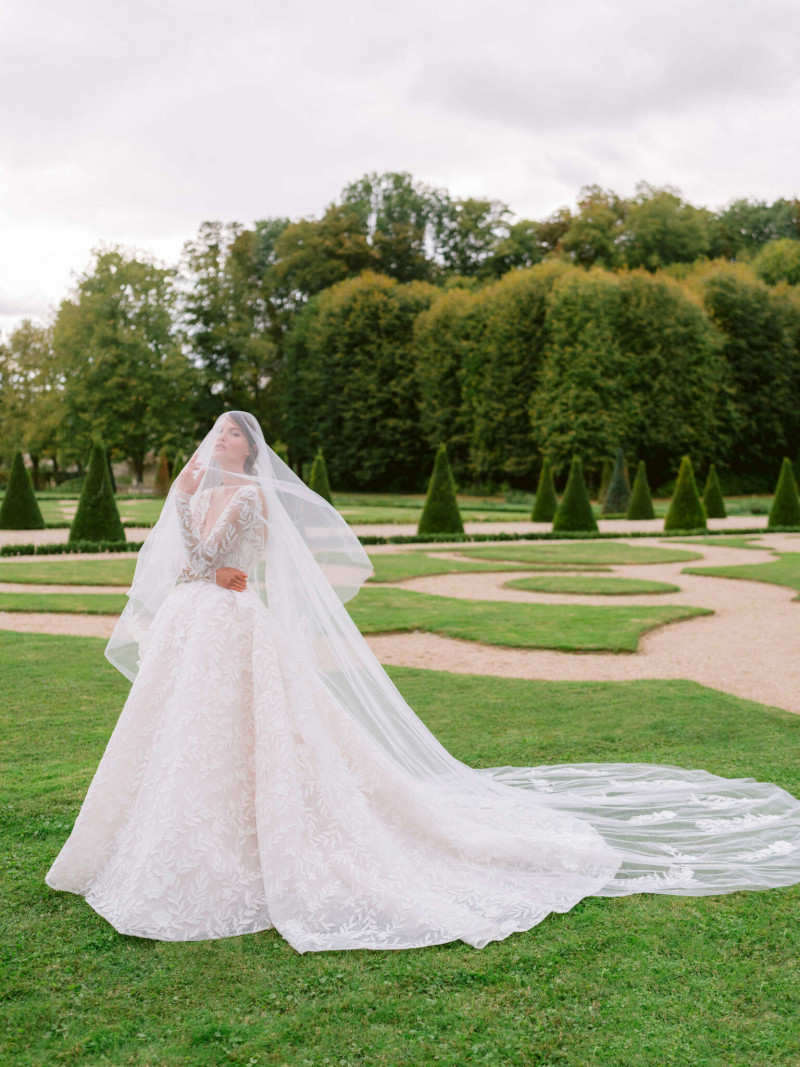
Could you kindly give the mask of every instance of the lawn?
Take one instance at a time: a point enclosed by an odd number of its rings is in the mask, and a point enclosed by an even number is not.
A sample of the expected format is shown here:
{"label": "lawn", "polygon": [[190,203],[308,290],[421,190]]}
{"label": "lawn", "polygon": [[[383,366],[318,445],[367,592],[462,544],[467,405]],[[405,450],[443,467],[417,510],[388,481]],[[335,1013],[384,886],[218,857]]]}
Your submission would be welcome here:
{"label": "lawn", "polygon": [[122,555],[116,558],[97,560],[74,559],[69,556],[51,559],[0,560],[0,582],[26,584],[86,585],[118,585],[125,588],[130,586],[137,561],[133,555]]}
{"label": "lawn", "polygon": [[751,564],[711,567],[710,566],[686,568],[686,573],[735,579],[742,579],[758,581],[785,586],[800,592],[800,551],[790,553],[780,553],[778,559],[759,564]]}
{"label": "lawn", "polygon": [[506,581],[504,585],[510,588],[539,592],[588,596],[593,595],[616,596],[629,595],[662,594],[680,592],[680,586],[662,582],[613,576],[555,575],[535,575],[535,576]]}
{"label": "lawn", "polygon": [[[370,558],[375,570],[375,575],[369,580],[374,583],[399,581],[415,577],[461,572],[487,571],[491,572],[516,571],[528,568],[523,564],[507,564],[500,562],[481,562],[466,558],[459,560],[446,559],[420,551],[392,553],[374,553]],[[531,569],[563,570],[565,565],[532,564]]]}
{"label": "lawn", "polygon": [[[534,929],[476,951],[460,942],[411,951],[295,953],[275,931],[217,941],[173,944],[119,935],[78,896],[52,891],[43,878],[68,833],[125,698],[129,684],[103,660],[102,640],[0,633],[0,667],[3,675],[2,890],[4,1025],[0,1031],[0,1062],[18,1067],[64,1064],[70,1067],[217,1067],[221,1064],[266,1067],[406,1067],[492,1064],[513,1067],[797,1067],[800,1043],[799,888],[695,898],[651,895],[584,901],[567,914],[551,916]],[[721,775],[757,777],[800,794],[800,718],[684,682],[544,683],[390,668],[389,674],[424,721],[456,756],[476,766],[529,765],[575,761],[644,761],[700,767]]]}
{"label": "lawn", "polygon": [[681,549],[660,546],[634,545],[609,540],[589,542],[581,541],[566,543],[511,544],[504,546],[471,547],[457,551],[467,558],[482,559],[512,560],[524,563],[546,563],[604,565],[636,565],[681,562],[702,558],[700,554]]}

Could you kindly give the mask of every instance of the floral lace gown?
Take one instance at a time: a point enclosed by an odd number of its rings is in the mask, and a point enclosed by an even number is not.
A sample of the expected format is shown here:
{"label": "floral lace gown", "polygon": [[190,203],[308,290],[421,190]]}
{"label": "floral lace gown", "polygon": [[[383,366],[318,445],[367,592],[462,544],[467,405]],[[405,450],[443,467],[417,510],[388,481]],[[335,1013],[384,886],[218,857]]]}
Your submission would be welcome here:
{"label": "floral lace gown", "polygon": [[[362,948],[397,949],[461,940],[478,947],[535,925],[551,912],[566,912],[585,896],[605,891],[620,868],[620,854],[590,822],[565,812],[519,803],[519,789],[506,787],[507,797],[455,804],[430,784],[411,779],[383,753],[300,657],[256,592],[225,590],[215,583],[215,570],[226,565],[249,573],[263,549],[268,527],[258,491],[244,486],[235,491],[209,532],[203,529],[212,491],[175,496],[188,565],[155,617],[141,650],[139,670],[69,837],[45,878],[50,887],[79,894],[121,933],[164,940],[208,940],[275,928],[298,951]],[[540,789],[559,790],[559,768],[535,768]],[[570,781],[611,773],[582,764]],[[797,834],[797,801],[771,786],[785,798]],[[678,866],[664,876],[680,886],[688,868]]]}

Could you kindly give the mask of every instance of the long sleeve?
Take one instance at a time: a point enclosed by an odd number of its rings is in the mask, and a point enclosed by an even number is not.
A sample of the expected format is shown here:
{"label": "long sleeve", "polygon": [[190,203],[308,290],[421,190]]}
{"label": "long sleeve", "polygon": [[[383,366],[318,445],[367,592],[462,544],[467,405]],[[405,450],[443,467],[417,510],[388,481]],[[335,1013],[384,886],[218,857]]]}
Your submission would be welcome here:
{"label": "long sleeve", "polygon": [[176,510],[183,541],[187,554],[192,575],[198,578],[213,578],[216,570],[225,565],[225,559],[243,533],[256,527],[260,529],[265,523],[262,500],[259,492],[254,487],[243,486],[236,491],[221,513],[208,537],[203,538],[191,507],[191,494],[176,491],[175,498]]}

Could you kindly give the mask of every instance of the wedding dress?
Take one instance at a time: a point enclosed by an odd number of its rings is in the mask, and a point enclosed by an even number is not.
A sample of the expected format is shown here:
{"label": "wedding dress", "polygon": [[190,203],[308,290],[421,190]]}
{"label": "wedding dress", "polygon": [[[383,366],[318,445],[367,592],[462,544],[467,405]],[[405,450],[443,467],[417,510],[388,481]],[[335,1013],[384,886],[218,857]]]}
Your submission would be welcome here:
{"label": "wedding dress", "polygon": [[[800,883],[800,801],[775,785],[652,764],[581,764],[473,769],[454,759],[415,716],[374,657],[342,605],[372,570],[365,552],[335,511],[300,482],[267,446],[254,418],[235,411],[219,418],[248,429],[255,470],[221,475],[205,440],[197,453],[207,464],[195,493],[174,487],[140,557],[128,602],[106,654],[134,682],[71,833],[45,878],[51,888],[78,893],[122,934],[165,940],[215,939],[275,928],[298,951],[413,948],[461,939],[477,948],[533,927],[552,912],[566,912],[585,897],[651,892],[699,895]],[[216,585],[215,574],[222,567],[235,567],[250,576],[243,593]]]}

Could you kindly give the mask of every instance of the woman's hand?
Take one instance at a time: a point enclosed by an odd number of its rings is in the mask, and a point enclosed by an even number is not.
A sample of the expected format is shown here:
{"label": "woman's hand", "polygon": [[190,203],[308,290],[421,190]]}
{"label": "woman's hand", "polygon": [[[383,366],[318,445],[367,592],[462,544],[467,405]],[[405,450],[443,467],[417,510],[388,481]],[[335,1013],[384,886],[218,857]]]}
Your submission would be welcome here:
{"label": "woman's hand", "polygon": [[197,457],[197,451],[186,466],[181,472],[175,482],[175,486],[178,491],[193,494],[196,490],[205,472],[205,468],[201,466]]}
{"label": "woman's hand", "polygon": [[228,567],[218,569],[215,573],[216,583],[223,588],[227,588],[236,591],[244,591],[246,588],[247,575],[243,572],[237,569]]}

